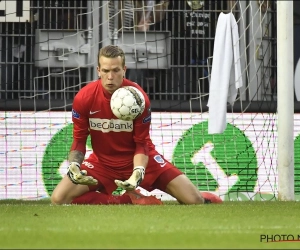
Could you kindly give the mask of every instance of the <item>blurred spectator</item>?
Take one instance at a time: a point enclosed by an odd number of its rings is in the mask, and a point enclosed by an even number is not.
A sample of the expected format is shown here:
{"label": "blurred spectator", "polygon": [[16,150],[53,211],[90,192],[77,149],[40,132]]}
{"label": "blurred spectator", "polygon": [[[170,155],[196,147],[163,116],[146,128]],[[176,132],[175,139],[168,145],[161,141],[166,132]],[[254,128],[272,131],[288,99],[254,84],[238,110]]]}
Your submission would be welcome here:
{"label": "blurred spectator", "polygon": [[[119,30],[123,29],[128,30],[142,31],[146,31],[150,30],[150,26],[163,20],[166,14],[165,10],[167,9],[169,4],[169,0],[162,1],[160,0],[121,0],[117,2],[118,6],[118,10],[122,10],[117,13],[116,17],[118,20],[118,28]],[[110,0],[109,5],[110,26],[110,30],[113,31],[114,27],[115,2],[114,0]]]}
{"label": "blurred spectator", "polygon": [[[118,9],[123,11],[118,13],[117,17],[118,21],[118,29],[137,31],[142,31],[146,32],[150,30],[155,30],[155,24],[159,23],[164,19],[166,15],[166,11],[165,11],[168,7],[170,1],[152,0],[123,0],[118,2]],[[147,93],[147,86],[155,84],[156,79],[155,76],[155,70],[151,69],[128,69],[126,74],[128,79],[138,82],[145,90]],[[115,11],[114,8],[114,1],[110,1],[110,29],[113,33],[114,25],[114,20],[113,16]]]}

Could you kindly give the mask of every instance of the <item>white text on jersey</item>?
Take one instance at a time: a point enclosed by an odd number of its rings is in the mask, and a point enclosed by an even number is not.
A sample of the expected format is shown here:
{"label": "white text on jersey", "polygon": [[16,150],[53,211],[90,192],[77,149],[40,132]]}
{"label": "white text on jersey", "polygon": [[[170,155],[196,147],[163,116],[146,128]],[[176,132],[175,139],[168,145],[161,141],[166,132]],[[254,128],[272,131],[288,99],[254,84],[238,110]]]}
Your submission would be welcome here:
{"label": "white text on jersey", "polygon": [[132,132],[133,130],[133,122],[131,121],[125,121],[118,119],[110,119],[112,120],[106,119],[95,118],[91,118],[89,119],[90,129],[92,130],[96,130],[104,132],[102,133],[115,132]]}

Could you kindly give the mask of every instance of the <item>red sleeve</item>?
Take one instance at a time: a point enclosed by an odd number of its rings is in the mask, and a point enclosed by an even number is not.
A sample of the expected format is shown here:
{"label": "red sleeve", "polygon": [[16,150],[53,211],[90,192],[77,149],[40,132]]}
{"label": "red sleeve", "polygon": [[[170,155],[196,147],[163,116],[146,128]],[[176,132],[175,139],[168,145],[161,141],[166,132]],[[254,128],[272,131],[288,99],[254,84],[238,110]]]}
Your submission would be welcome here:
{"label": "red sleeve", "polygon": [[72,111],[73,131],[73,142],[71,148],[71,150],[77,150],[81,152],[85,155],[86,151],[86,144],[87,138],[89,134],[89,121],[84,108],[87,106],[84,102],[84,98],[82,98],[82,94],[80,91],[75,97],[73,102]]}
{"label": "red sleeve", "polygon": [[83,153],[85,156],[86,150],[86,145],[83,141],[77,140],[74,139],[71,147],[70,151],[75,150],[76,150]]}
{"label": "red sleeve", "polygon": [[137,154],[141,154],[148,155],[149,153],[149,149],[147,143],[136,143],[136,149],[134,154],[136,155]]}
{"label": "red sleeve", "polygon": [[150,139],[149,131],[150,131],[151,116],[151,112],[150,101],[148,97],[144,91],[141,92],[144,94],[145,100],[145,109],[141,116],[138,117],[134,122],[134,140],[136,144],[136,147],[135,154],[143,154],[148,155],[149,151],[148,143]]}

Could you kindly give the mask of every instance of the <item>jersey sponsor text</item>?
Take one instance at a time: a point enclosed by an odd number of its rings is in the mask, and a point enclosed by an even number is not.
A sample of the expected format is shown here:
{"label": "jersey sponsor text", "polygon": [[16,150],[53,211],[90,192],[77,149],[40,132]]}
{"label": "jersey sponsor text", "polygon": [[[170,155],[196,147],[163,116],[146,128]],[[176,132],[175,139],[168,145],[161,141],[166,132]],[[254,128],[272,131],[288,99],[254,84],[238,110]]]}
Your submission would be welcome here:
{"label": "jersey sponsor text", "polygon": [[96,130],[104,132],[102,133],[115,132],[132,132],[133,130],[133,122],[131,121],[125,121],[118,119],[109,119],[91,118],[89,119],[90,129],[92,130]]}

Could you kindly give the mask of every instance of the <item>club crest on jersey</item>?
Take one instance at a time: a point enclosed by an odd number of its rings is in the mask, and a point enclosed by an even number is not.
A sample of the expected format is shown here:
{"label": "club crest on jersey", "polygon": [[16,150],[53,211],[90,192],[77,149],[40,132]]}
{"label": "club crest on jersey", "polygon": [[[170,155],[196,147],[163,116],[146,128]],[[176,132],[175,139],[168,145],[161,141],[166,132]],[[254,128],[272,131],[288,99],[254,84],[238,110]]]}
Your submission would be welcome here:
{"label": "club crest on jersey", "polygon": [[80,114],[73,109],[72,110],[72,116],[77,119],[81,118],[80,117]]}
{"label": "club crest on jersey", "polygon": [[157,163],[162,164],[165,162],[161,155],[156,155],[155,154],[154,159]]}

